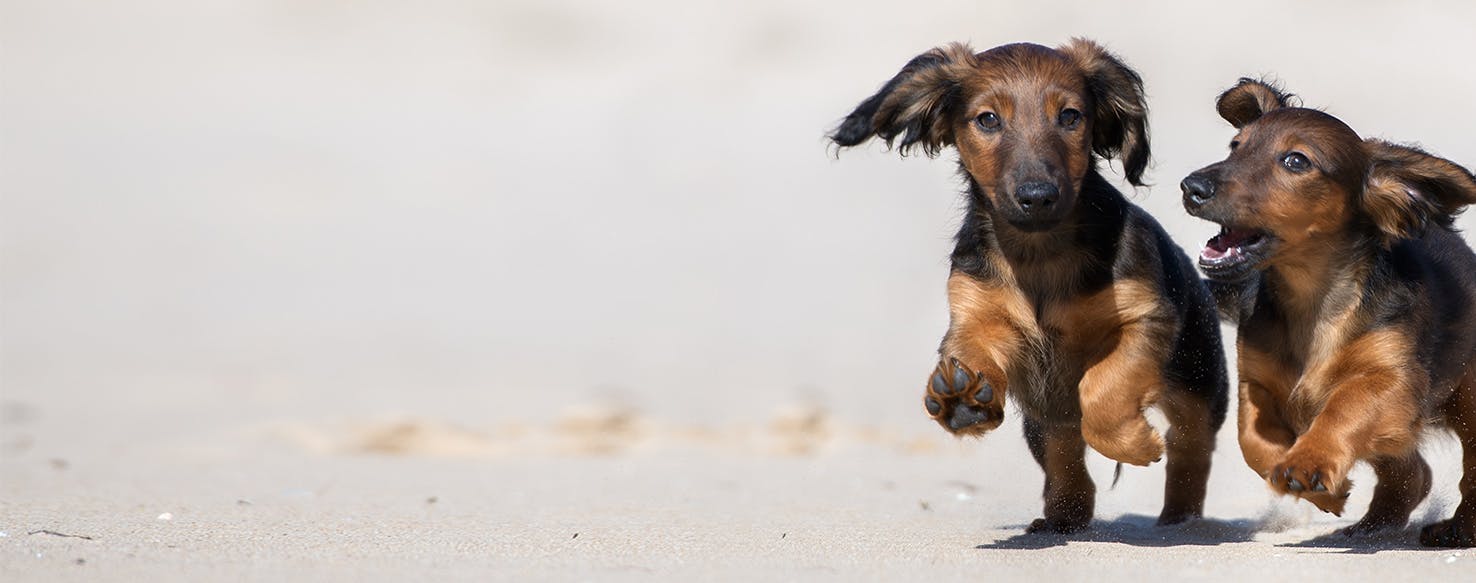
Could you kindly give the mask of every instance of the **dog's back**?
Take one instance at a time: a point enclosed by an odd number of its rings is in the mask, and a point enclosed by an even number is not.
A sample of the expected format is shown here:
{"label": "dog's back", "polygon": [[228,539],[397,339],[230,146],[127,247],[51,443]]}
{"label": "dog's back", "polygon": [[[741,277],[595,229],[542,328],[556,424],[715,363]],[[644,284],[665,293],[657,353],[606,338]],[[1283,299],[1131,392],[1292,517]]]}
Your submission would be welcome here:
{"label": "dog's back", "polygon": [[1445,228],[1434,227],[1418,238],[1402,240],[1394,244],[1388,252],[1387,260],[1379,263],[1388,266],[1388,272],[1376,277],[1367,294],[1368,301],[1379,303],[1374,309],[1379,317],[1391,320],[1415,320],[1414,328],[1422,335],[1415,342],[1426,349],[1416,353],[1422,364],[1432,372],[1431,398],[1424,400],[1434,408],[1447,400],[1458,383],[1467,378],[1476,378],[1476,254],[1459,234]]}

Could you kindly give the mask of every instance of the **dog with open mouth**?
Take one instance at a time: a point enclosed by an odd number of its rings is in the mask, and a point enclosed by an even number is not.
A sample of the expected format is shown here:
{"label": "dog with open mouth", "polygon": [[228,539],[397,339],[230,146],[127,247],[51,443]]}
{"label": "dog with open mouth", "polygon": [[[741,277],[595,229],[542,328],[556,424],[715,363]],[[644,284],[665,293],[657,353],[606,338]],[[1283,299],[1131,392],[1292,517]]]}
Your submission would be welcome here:
{"label": "dog with open mouth", "polygon": [[1217,111],[1238,130],[1226,159],[1194,172],[1182,181],[1183,204],[1190,214],[1220,224],[1221,231],[1207,242],[1198,261],[1216,296],[1222,318],[1238,326],[1239,440],[1245,462],[1277,492],[1310,501],[1322,510],[1341,515],[1352,484],[1346,476],[1356,462],[1369,462],[1377,479],[1368,513],[1342,532],[1357,535],[1404,527],[1412,511],[1431,491],[1431,470],[1417,448],[1427,426],[1453,429],[1464,449],[1462,500],[1452,518],[1423,527],[1419,540],[1426,546],[1465,547],[1476,545],[1476,255],[1452,227],[1453,217],[1476,199],[1476,177],[1459,165],[1415,148],[1361,137],[1339,119],[1321,111],[1294,106],[1291,96],[1270,83],[1244,78],[1218,98]]}
{"label": "dog with open mouth", "polygon": [[[1096,43],[1078,38],[1056,49],[1022,42],[978,53],[959,43],[920,54],[844,119],[830,136],[838,147],[852,147],[877,137],[905,154],[918,149],[931,156],[954,147],[967,192],[967,211],[957,234],[948,284],[950,324],[921,399],[927,414],[948,432],[960,436],[980,436],[1001,425],[1007,396],[1022,410],[1027,444],[1045,473],[1045,513],[1028,530],[1066,533],[1086,528],[1093,515],[1095,487],[1084,463],[1086,445],[1121,463],[1147,465],[1167,456],[1165,499],[1158,523],[1176,524],[1201,516],[1216,432],[1228,408],[1228,382],[1214,301],[1188,257],[1146,212],[1131,203],[1098,171],[1099,160],[1117,158],[1129,183],[1139,185],[1149,158],[1146,106],[1140,76]],[[1163,436],[1148,423],[1143,412],[1151,406],[1161,409],[1172,427]]]}

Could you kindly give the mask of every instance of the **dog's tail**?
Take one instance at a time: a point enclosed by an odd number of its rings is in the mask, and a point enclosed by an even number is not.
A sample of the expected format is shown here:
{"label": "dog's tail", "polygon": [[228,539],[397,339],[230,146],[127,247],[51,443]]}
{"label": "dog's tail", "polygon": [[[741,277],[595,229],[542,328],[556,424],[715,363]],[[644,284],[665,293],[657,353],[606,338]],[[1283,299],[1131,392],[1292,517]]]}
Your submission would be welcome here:
{"label": "dog's tail", "polygon": [[1118,483],[1122,474],[1124,463],[1118,462],[1115,467],[1114,471],[1113,478],[1111,485],[1109,489],[1114,489]]}

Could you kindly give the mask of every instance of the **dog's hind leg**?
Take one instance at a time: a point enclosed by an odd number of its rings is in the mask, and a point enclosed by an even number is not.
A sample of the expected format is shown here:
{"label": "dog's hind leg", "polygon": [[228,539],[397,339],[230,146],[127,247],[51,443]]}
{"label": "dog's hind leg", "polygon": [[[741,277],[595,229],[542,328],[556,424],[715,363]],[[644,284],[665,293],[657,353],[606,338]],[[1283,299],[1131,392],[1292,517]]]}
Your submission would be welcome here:
{"label": "dog's hind leg", "polygon": [[1449,519],[1431,524],[1423,528],[1420,535],[1420,543],[1425,546],[1462,548],[1476,546],[1476,388],[1468,382],[1445,404],[1447,424],[1456,432],[1463,449],[1463,475],[1459,484],[1462,499],[1453,516]]}
{"label": "dog's hind leg", "polygon": [[1377,479],[1372,501],[1366,514],[1356,523],[1342,530],[1343,535],[1357,536],[1405,526],[1411,513],[1424,499],[1431,489],[1432,475],[1430,467],[1419,453],[1415,451],[1404,457],[1382,457],[1371,460]]}
{"label": "dog's hind leg", "polygon": [[1164,504],[1158,521],[1159,525],[1177,524],[1202,516],[1215,441],[1215,425],[1209,399],[1180,389],[1168,390],[1161,402],[1161,408],[1170,423],[1170,428],[1165,437],[1167,454]]}
{"label": "dog's hind leg", "polygon": [[1093,516],[1096,488],[1085,466],[1085,443],[1082,438],[1080,427],[1075,425],[1045,425],[1030,419],[1026,419],[1026,435],[1031,451],[1045,472],[1044,517],[1036,520],[1027,528],[1027,532],[1073,533],[1087,528]]}

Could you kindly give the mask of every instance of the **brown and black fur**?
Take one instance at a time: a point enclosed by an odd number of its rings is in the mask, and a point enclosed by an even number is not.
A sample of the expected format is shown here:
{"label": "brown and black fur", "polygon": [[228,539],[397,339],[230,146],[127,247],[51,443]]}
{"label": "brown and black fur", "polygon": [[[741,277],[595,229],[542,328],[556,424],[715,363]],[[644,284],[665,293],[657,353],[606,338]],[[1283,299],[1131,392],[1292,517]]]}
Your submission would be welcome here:
{"label": "brown and black fur", "polygon": [[[1219,113],[1239,130],[1227,159],[1191,174],[1182,184],[1187,211],[1226,227],[1201,257],[1226,319],[1238,324],[1239,394],[1239,440],[1245,460],[1276,492],[1297,496],[1339,515],[1352,485],[1346,476],[1356,462],[1370,462],[1378,480],[1368,514],[1344,531],[1351,535],[1402,527],[1431,488],[1431,471],[1418,450],[1423,428],[1439,424],[1456,432],[1464,449],[1463,498],[1453,518],[1424,527],[1420,539],[1425,545],[1462,547],[1476,545],[1476,308],[1476,256],[1452,227],[1453,216],[1476,199],[1476,177],[1463,167],[1413,148],[1360,137],[1340,120],[1323,112],[1290,106],[1288,94],[1264,82],[1245,79],[1218,98]],[[1233,260],[1215,261],[1227,238],[1245,242]]]}
{"label": "brown and black fur", "polygon": [[[1146,466],[1168,453],[1168,479],[1160,524],[1178,523],[1201,515],[1215,431],[1224,420],[1228,387],[1213,299],[1189,260],[1149,215],[1131,203],[1098,172],[1098,158],[1119,158],[1128,181],[1139,186],[1150,153],[1140,76],[1093,42],[1078,39],[1056,49],[1030,44],[1005,45],[979,54],[959,43],[918,55],[874,95],[860,104],[831,135],[837,145],[849,148],[877,136],[903,153],[919,149],[931,157],[950,145],[958,151],[961,174],[967,181],[968,210],[956,239],[948,285],[951,321],[923,399],[927,412],[951,434],[980,436],[1001,424],[1007,394],[1021,407],[1029,447],[1046,474],[1044,515],[1030,529],[1069,532],[1087,527],[1093,514],[1095,488],[1083,465],[1086,445],[1120,462]],[[1172,425],[1166,440],[1145,421],[1144,410],[1161,407]]]}

